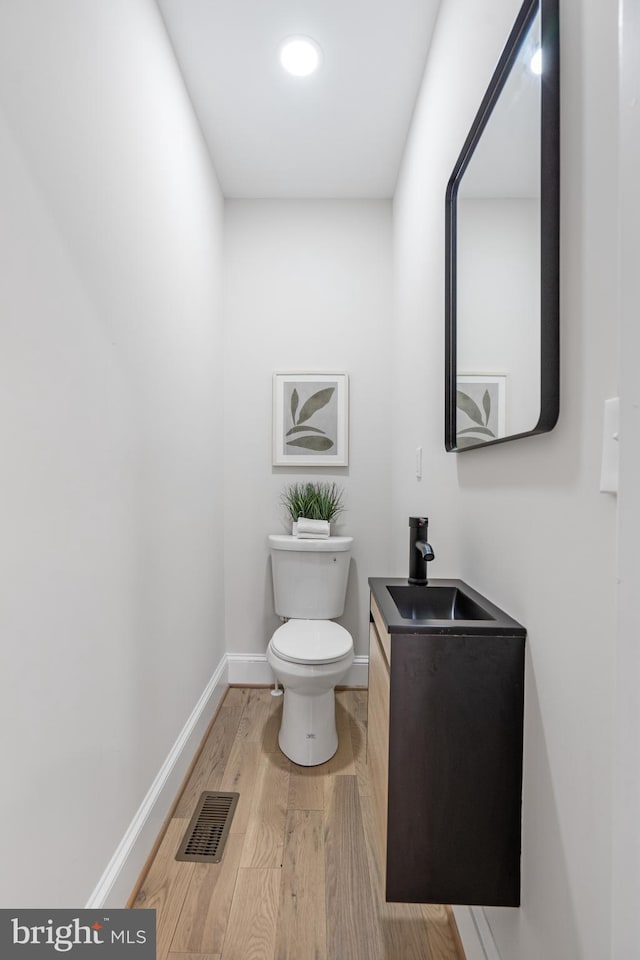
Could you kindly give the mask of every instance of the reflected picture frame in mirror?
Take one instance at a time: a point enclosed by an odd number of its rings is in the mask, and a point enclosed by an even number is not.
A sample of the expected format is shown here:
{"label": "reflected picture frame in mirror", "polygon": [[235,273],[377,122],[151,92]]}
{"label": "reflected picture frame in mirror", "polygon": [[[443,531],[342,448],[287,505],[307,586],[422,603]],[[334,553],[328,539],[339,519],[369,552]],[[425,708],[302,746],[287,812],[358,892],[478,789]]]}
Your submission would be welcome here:
{"label": "reflected picture frame in mirror", "polygon": [[[559,416],[559,211],[560,145],[558,0],[525,0],[516,20],[447,185],[446,197],[445,384],[445,448],[453,453],[552,431]],[[504,434],[495,437],[495,431],[469,431],[468,404],[461,394],[459,378],[470,369],[502,372],[510,378],[510,414]],[[529,138],[518,157],[515,133],[507,149],[493,150],[499,161],[492,167],[487,143],[506,120],[529,129]],[[523,98],[528,116],[508,113],[522,92],[524,74],[536,73],[535,107]],[[512,360],[505,344],[518,342],[520,355]],[[483,187],[478,185],[478,169],[490,170]],[[517,212],[518,235],[506,233]],[[526,235],[521,222],[529,224]],[[491,215],[491,223],[480,218]]]}

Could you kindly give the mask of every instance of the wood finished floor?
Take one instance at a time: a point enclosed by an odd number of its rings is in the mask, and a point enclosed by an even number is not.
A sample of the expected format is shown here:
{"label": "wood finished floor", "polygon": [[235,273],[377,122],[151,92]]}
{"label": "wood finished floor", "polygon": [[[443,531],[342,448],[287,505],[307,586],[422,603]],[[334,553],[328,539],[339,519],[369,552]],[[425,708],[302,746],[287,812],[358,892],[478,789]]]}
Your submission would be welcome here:
{"label": "wood finished floor", "polygon": [[[441,905],[385,904],[373,833],[374,815],[366,758],[367,691],[336,691],[339,752],[327,763],[315,768],[300,768],[283,756],[276,744],[283,698],[273,698],[268,689],[230,688],[181,795],[168,828],[135,898],[134,907],[157,909],[157,960],[465,960],[448,910]],[[202,790],[239,791],[240,797],[221,864],[176,862],[175,855]]]}

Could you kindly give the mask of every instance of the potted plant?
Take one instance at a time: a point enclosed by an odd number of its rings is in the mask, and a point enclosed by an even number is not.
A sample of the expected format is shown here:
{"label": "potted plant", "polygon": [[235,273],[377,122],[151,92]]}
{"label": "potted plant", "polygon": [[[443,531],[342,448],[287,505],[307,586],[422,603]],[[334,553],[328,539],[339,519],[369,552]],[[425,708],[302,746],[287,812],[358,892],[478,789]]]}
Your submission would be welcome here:
{"label": "potted plant", "polygon": [[343,510],[343,491],[335,482],[321,481],[312,482],[295,482],[286,487],[282,493],[281,500],[293,524],[293,531],[295,536],[295,525],[300,518],[333,522]]}

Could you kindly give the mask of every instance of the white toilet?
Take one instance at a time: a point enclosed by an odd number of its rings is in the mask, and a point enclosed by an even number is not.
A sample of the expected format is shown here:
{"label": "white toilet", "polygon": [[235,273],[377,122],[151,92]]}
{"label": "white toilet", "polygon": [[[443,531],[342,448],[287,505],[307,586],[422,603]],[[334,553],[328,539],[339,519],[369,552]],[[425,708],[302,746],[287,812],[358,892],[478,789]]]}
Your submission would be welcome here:
{"label": "white toilet", "polygon": [[307,766],[318,765],[330,759],[337,750],[338,742],[335,719],[334,686],[345,678],[354,658],[352,638],[348,631],[330,619],[341,615],[344,609],[352,537],[331,537],[324,539],[306,539],[282,535],[270,535],[275,612],[287,621],[275,631],[268,645],[267,659],[284,690],[283,714],[279,735],[279,745],[283,753],[296,764]]}

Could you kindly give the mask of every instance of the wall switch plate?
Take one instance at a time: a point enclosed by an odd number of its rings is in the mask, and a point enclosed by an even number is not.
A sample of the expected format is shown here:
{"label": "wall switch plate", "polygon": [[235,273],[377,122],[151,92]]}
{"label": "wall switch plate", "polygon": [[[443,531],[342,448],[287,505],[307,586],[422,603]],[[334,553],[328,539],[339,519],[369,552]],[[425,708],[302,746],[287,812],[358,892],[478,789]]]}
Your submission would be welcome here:
{"label": "wall switch plate", "polygon": [[605,400],[603,424],[603,442],[600,487],[601,492],[617,494],[618,490],[619,456],[619,397]]}

